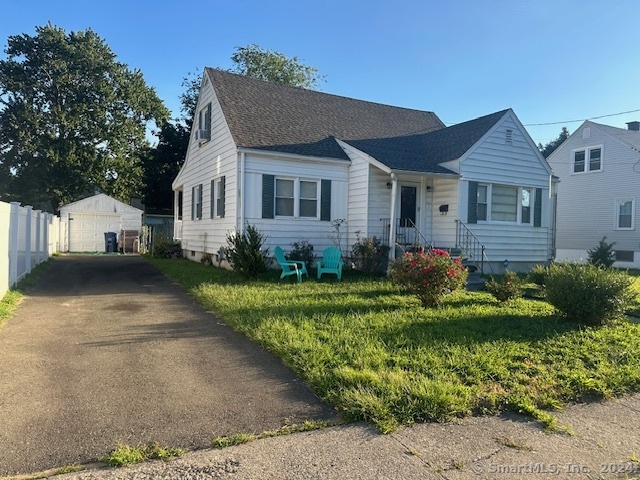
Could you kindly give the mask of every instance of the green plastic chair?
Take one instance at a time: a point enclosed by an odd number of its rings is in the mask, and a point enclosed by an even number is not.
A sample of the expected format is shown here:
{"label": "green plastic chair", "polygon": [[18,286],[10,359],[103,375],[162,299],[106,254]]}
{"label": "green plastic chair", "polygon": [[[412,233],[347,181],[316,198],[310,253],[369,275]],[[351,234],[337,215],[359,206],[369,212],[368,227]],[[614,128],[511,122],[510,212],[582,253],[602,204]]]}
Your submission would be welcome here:
{"label": "green plastic chair", "polygon": [[343,257],[340,249],[334,246],[326,248],[323,252],[322,260],[318,264],[317,273],[317,277],[319,280],[323,273],[327,273],[336,274],[339,281],[341,281],[343,263],[341,259]]}
{"label": "green plastic chair", "polygon": [[302,281],[302,275],[304,274],[309,278],[305,262],[301,261],[287,260],[283,250],[279,245],[274,248],[274,254],[277,262],[282,269],[282,273],[280,277],[280,280],[287,276],[292,275],[296,275],[298,283]]}

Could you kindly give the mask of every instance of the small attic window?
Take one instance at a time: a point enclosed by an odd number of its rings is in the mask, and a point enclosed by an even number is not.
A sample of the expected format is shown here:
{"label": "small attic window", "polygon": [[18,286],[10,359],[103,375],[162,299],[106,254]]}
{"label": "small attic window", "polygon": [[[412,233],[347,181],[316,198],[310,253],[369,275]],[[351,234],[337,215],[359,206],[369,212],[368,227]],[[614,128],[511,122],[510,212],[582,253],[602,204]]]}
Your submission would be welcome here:
{"label": "small attic window", "polygon": [[590,129],[591,128],[587,127],[583,130],[583,139],[587,139],[590,138]]}
{"label": "small attic window", "polygon": [[505,135],[505,141],[506,145],[513,145],[513,130],[511,129],[507,129]]}

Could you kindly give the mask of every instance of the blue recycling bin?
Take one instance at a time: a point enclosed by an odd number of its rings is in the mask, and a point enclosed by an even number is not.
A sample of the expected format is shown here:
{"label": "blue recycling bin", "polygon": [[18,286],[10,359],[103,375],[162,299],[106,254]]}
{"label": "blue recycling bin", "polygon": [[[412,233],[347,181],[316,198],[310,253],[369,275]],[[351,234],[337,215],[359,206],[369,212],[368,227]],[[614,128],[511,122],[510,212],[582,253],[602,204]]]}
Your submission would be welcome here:
{"label": "blue recycling bin", "polygon": [[105,239],[105,252],[108,253],[113,253],[117,252],[117,233],[113,232],[106,232],[104,233]]}

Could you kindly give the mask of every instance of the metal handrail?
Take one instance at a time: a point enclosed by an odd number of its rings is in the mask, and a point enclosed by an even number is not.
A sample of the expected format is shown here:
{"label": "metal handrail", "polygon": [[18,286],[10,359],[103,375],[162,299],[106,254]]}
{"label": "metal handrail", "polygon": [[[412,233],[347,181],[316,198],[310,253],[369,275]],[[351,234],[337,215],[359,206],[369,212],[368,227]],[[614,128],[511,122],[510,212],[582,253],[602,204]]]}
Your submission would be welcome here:
{"label": "metal handrail", "polygon": [[[426,249],[431,249],[433,248],[431,243],[420,231],[411,219],[404,219],[396,218],[396,245],[400,247],[403,251],[406,251],[405,245],[416,245]],[[383,221],[383,244],[390,245],[390,232],[391,218],[383,218],[379,220]],[[406,242],[398,242],[398,237],[404,237]]]}
{"label": "metal handrail", "polygon": [[[494,273],[490,262],[486,254],[486,247],[464,223],[459,220],[456,220],[456,247],[463,251],[469,260],[475,264],[480,269],[482,274],[484,274],[484,264],[485,258],[492,273]],[[477,258],[480,257],[480,265],[478,265]]]}

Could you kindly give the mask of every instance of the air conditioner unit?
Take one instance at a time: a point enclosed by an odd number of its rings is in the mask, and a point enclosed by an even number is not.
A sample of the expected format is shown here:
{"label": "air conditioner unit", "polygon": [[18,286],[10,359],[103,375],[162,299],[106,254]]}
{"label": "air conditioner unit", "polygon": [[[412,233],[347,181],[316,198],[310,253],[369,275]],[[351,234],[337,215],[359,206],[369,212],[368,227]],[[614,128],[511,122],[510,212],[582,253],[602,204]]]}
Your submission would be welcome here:
{"label": "air conditioner unit", "polygon": [[201,129],[200,130],[196,130],[196,140],[204,141],[209,140],[208,130]]}

